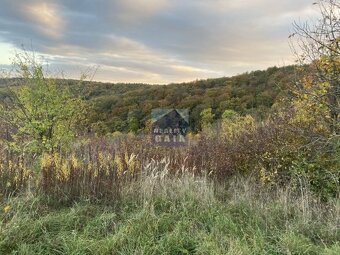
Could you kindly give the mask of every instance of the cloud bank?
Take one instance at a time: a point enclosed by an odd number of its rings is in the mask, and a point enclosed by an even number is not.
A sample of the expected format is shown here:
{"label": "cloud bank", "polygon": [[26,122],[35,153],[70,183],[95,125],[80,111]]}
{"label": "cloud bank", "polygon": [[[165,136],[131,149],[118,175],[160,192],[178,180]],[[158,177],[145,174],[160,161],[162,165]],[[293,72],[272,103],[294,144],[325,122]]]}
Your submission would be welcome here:
{"label": "cloud bank", "polygon": [[80,72],[90,66],[99,66],[94,80],[118,82],[131,82],[162,83],[179,82],[212,77],[226,76],[276,65],[291,64],[293,58],[287,42],[292,22],[299,19],[304,20],[317,14],[311,0],[287,0],[283,1],[261,0],[186,0],[100,0],[96,1],[86,0],[80,2],[75,0],[44,1],[34,0],[3,0],[0,9],[0,65],[7,65],[9,44],[15,49],[23,45],[32,46],[35,51],[44,55],[53,69],[62,70],[72,78],[77,78]]}

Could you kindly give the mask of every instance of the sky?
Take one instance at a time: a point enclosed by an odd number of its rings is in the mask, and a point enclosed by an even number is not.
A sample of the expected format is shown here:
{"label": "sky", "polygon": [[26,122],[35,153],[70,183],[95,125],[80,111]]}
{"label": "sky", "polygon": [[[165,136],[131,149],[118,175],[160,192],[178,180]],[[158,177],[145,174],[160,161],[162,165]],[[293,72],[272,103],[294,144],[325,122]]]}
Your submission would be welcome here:
{"label": "sky", "polygon": [[292,22],[310,19],[316,15],[318,9],[312,5],[313,0],[133,0],[44,0],[1,0],[0,17],[0,69],[10,69],[14,54],[24,48],[42,57],[43,63],[48,63],[49,69],[56,74],[63,73],[66,78],[80,78],[81,74],[88,74],[93,80],[115,82],[162,84],[236,75],[247,71],[260,70],[273,66],[282,66],[294,63],[294,57],[290,48],[288,36],[292,31]]}

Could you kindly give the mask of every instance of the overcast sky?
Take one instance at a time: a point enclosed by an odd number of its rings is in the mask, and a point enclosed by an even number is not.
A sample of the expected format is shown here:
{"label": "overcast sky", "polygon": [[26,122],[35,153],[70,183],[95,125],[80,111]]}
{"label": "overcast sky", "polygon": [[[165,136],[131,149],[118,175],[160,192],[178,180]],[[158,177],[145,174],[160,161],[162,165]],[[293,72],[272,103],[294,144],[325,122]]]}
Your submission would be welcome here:
{"label": "overcast sky", "polygon": [[0,9],[0,67],[5,68],[11,63],[10,59],[15,51],[24,45],[26,49],[33,49],[37,53],[42,54],[52,70],[63,71],[67,78],[79,78],[81,73],[88,69],[93,70],[94,66],[99,66],[94,79],[100,81],[161,83],[180,82],[211,77],[229,76],[248,71],[263,69],[274,65],[279,66],[291,64],[293,60],[288,40],[293,20],[305,20],[315,16],[317,9],[311,0],[132,0],[57,0],[53,1],[31,0],[1,0]]}

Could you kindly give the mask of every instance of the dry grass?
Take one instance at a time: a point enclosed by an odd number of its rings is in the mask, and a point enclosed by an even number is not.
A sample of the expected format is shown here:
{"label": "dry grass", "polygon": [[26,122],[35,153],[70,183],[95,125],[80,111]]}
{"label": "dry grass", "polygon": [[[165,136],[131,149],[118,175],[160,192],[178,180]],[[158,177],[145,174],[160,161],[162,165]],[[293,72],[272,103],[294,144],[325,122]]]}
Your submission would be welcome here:
{"label": "dry grass", "polygon": [[7,211],[0,213],[0,254],[180,254],[338,254],[340,249],[338,228],[340,205],[336,199],[325,203],[320,201],[304,187],[302,194],[289,187],[268,189],[255,183],[251,178],[234,178],[220,186],[204,176],[196,176],[184,169],[170,175],[167,160],[156,161],[152,160],[145,164],[140,178],[127,182],[121,189],[121,198],[118,206],[95,204],[84,201],[65,207],[52,207],[39,197],[28,198],[24,197],[10,199],[1,204]]}
{"label": "dry grass", "polygon": [[[70,202],[81,199],[115,201],[119,199],[121,187],[132,182],[142,180],[146,172],[159,178],[159,168],[165,167],[167,176],[178,176],[182,171],[197,177],[207,176],[211,180],[222,183],[236,175],[251,176],[259,183],[265,183],[269,186],[279,184],[284,186],[291,182],[291,169],[295,169],[297,177],[294,181],[299,181],[300,176],[298,171],[304,172],[310,164],[298,166],[300,156],[288,131],[284,129],[285,121],[278,118],[275,123],[270,121],[254,126],[250,131],[246,129],[231,138],[218,136],[219,132],[203,133],[185,147],[159,147],[151,143],[149,137],[137,136],[123,136],[118,139],[102,138],[86,140],[82,139],[75,142],[70,151],[43,155],[38,160],[32,161],[28,155],[13,154],[0,147],[0,191],[5,197],[14,194],[27,191],[46,195],[57,200]],[[331,183],[330,190],[334,193],[337,189],[336,183],[325,180],[326,184]],[[321,181],[316,188],[320,189],[323,184]],[[295,189],[299,184],[300,183],[295,183]],[[150,167],[154,172],[150,173]],[[318,178],[312,174],[312,178]]]}

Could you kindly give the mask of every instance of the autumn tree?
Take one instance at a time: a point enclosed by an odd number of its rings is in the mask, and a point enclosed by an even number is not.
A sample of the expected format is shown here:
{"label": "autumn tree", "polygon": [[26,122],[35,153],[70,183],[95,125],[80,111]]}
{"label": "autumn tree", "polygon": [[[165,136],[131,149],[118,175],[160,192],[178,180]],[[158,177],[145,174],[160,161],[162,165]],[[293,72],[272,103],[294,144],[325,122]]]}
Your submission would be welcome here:
{"label": "autumn tree", "polygon": [[288,103],[280,106],[280,116],[284,116],[285,124],[281,126],[280,131],[282,152],[276,154],[275,158],[285,158],[286,152],[295,152],[287,159],[290,163],[289,171],[296,176],[306,178],[314,189],[323,194],[330,194],[335,195],[338,191],[340,159],[339,113],[340,79],[340,4],[338,0],[320,0],[315,4],[319,9],[320,18],[304,23],[294,22],[294,32],[290,37],[298,40],[294,41],[294,51],[300,64],[298,68],[298,79],[291,88]]}
{"label": "autumn tree", "polygon": [[130,111],[129,110],[127,119],[128,127],[129,131],[135,133],[138,131],[139,127],[139,122],[136,116],[136,112],[132,111]]}
{"label": "autumn tree", "polygon": [[293,48],[301,64],[308,64],[310,69],[302,81],[297,84],[295,92],[301,102],[301,104],[313,111],[317,108],[316,110],[325,109],[324,120],[333,134],[339,135],[340,87],[340,2],[337,0],[321,0],[313,4],[318,6],[321,17],[315,22],[307,22],[302,24],[294,22],[294,33],[290,36],[297,38],[297,43],[298,47]]}
{"label": "autumn tree", "polygon": [[211,127],[212,124],[214,120],[214,115],[212,111],[212,108],[206,108],[202,110],[200,114],[201,121],[201,125],[202,129],[208,128]]}
{"label": "autumn tree", "polygon": [[18,77],[17,82],[17,86],[9,86],[7,97],[0,102],[0,121],[6,125],[11,131],[10,137],[7,142],[10,148],[34,153],[39,155],[44,152],[50,152],[62,147],[66,147],[76,135],[76,129],[85,118],[86,105],[80,97],[72,95],[67,86],[59,85],[56,79],[49,78],[45,77],[45,71],[42,64],[34,58],[31,54],[24,52],[15,55],[14,66]]}

